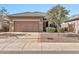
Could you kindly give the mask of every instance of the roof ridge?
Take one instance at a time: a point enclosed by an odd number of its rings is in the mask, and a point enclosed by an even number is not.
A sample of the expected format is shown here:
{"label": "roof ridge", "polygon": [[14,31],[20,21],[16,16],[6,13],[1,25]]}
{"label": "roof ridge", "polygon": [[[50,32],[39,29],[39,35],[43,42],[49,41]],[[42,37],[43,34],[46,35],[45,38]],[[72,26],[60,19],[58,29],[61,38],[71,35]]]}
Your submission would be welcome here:
{"label": "roof ridge", "polygon": [[79,14],[75,14],[77,15],[73,15],[69,17],[69,18],[77,16],[79,16]]}
{"label": "roof ridge", "polygon": [[22,12],[18,13],[9,15],[7,16],[45,16],[47,14],[44,12]]}
{"label": "roof ridge", "polygon": [[9,14],[12,15],[20,14],[27,13],[46,13],[44,12],[34,11],[36,12],[20,12],[13,14]]}

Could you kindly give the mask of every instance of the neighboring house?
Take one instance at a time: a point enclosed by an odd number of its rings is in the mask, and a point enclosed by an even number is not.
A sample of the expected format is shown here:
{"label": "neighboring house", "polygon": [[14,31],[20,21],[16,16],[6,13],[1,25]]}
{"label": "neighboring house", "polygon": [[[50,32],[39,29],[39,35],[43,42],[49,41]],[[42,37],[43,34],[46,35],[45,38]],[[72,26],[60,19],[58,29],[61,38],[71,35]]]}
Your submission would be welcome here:
{"label": "neighboring house", "polygon": [[61,25],[63,26],[61,27],[68,28],[68,31],[71,32],[79,33],[79,15],[76,15],[71,17]]}
{"label": "neighboring house", "polygon": [[47,14],[43,12],[25,12],[23,13],[19,13],[13,14],[8,16],[11,21],[10,24],[9,31],[12,32],[43,32],[44,28],[46,27],[45,24],[46,22],[44,20],[44,16]]}

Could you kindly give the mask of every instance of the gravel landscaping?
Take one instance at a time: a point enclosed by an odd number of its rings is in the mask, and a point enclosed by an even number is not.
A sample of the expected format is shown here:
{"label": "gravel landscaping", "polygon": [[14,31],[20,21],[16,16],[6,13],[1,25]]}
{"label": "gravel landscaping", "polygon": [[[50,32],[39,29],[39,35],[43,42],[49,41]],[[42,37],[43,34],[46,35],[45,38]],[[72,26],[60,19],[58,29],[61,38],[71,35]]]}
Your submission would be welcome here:
{"label": "gravel landscaping", "polygon": [[43,42],[68,42],[66,43],[71,42],[75,42],[73,43],[79,42],[79,34],[71,33],[45,33],[44,31],[44,33],[30,32],[4,32],[0,33],[0,39],[38,39],[38,41]]}
{"label": "gravel landscaping", "polygon": [[73,42],[74,43],[79,42],[79,34],[71,33],[44,33],[41,35],[42,37],[41,41],[44,42],[60,42],[63,43],[61,42],[68,43],[72,43]]}

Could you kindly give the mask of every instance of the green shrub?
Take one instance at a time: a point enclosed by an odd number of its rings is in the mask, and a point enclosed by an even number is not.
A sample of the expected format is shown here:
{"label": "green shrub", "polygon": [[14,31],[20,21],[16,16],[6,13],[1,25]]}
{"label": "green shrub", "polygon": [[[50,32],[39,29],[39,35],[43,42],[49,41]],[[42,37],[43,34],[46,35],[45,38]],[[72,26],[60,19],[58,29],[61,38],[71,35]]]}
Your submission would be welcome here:
{"label": "green shrub", "polygon": [[51,27],[47,27],[46,30],[46,32],[50,32],[51,33],[56,31],[56,29]]}
{"label": "green shrub", "polygon": [[64,28],[60,28],[59,31],[60,32],[64,32]]}

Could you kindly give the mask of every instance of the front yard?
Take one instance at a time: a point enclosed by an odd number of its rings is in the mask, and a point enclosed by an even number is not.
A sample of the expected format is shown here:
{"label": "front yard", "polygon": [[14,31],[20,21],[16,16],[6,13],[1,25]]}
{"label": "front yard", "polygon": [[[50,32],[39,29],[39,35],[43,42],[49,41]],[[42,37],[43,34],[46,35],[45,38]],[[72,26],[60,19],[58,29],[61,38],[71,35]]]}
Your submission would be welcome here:
{"label": "front yard", "polygon": [[3,32],[1,33],[0,34],[0,51],[79,51],[79,35],[78,34],[68,33],[40,33],[26,32],[19,32],[21,33],[17,32],[12,32],[14,33],[6,32],[7,33]]}

